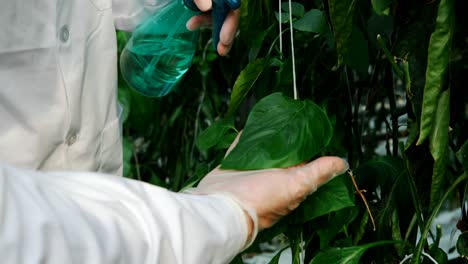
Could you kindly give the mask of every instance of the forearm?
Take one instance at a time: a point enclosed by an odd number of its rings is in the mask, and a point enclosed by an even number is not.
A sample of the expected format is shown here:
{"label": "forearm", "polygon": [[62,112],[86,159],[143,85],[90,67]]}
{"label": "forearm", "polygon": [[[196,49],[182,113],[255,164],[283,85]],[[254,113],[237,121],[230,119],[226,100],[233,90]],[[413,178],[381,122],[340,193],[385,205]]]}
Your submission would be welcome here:
{"label": "forearm", "polygon": [[0,254],[4,263],[36,263],[46,259],[48,263],[227,263],[244,246],[247,235],[247,227],[243,212],[232,200],[221,196],[180,194],[139,182],[122,178],[89,173],[41,173],[0,166],[0,190],[2,194],[0,201],[0,230],[4,230],[0,237]]}

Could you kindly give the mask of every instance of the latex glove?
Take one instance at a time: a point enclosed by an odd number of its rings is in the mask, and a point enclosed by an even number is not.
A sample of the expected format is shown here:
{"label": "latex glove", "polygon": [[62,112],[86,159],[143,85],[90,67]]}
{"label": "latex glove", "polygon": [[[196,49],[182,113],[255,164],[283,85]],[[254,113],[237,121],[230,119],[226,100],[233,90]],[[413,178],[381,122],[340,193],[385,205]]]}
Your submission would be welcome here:
{"label": "latex glove", "polygon": [[[219,42],[217,46],[217,50],[219,55],[223,56],[227,55],[231,48],[239,25],[240,9],[232,10],[228,13],[221,29]],[[192,17],[187,23],[187,28],[190,30],[194,30],[202,27],[211,25],[212,21],[211,19],[211,15],[205,13]],[[194,0],[194,2],[201,11],[205,12],[211,10],[212,4],[212,0]]]}
{"label": "latex glove", "polygon": [[[199,184],[198,187],[190,190],[191,193],[200,194],[223,194],[232,198],[244,209],[249,227],[249,232],[250,242],[253,241],[258,231],[270,227],[274,224],[282,217],[287,215],[319,187],[334,177],[343,173],[349,168],[348,163],[344,160],[338,157],[321,157],[307,164],[303,164],[293,167],[285,169],[274,169],[250,171],[244,171],[222,170],[219,166],[208,174]],[[228,151],[228,152],[237,144],[238,137]]]}

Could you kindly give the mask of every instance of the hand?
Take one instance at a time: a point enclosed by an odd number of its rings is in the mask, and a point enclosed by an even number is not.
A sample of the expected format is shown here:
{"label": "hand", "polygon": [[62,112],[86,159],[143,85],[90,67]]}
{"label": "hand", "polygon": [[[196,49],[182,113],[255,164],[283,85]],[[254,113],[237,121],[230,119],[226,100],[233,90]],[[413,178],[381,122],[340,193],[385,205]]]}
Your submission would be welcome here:
{"label": "hand", "polygon": [[[334,177],[345,172],[349,167],[346,161],[337,157],[321,157],[307,164],[303,164],[293,167],[285,169],[274,169],[251,171],[241,171],[223,170],[218,167],[209,173],[199,184],[197,188],[191,190],[192,193],[204,194],[210,194],[217,193],[226,194],[234,199],[244,208],[249,225],[249,236],[256,235],[254,230],[261,230],[270,227],[274,224],[282,217],[288,214],[297,207],[309,195],[314,192],[322,185]],[[238,137],[228,151],[229,152],[237,142]],[[258,226],[255,226],[254,222],[258,222]]]}
{"label": "hand", "polygon": [[[231,48],[238,28],[240,13],[240,9],[235,9],[237,10],[232,10],[228,13],[221,29],[220,36],[220,40],[217,46],[217,50],[219,55],[223,56],[227,55]],[[206,13],[192,17],[187,23],[187,28],[190,30],[194,30],[202,27],[211,25],[212,21],[210,14],[204,14]],[[211,10],[212,4],[212,0],[194,0],[194,2],[201,11],[205,12]]]}

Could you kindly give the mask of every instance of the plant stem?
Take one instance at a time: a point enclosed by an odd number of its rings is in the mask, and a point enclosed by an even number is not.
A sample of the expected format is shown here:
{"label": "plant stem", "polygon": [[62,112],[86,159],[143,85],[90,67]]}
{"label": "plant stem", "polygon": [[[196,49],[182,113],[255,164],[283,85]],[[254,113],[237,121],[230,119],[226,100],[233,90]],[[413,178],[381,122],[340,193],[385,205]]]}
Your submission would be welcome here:
{"label": "plant stem", "polygon": [[[199,98],[199,103],[196,114],[194,126],[194,137],[192,143],[190,154],[190,161],[193,160],[193,155],[195,147],[195,143],[198,135],[199,120],[200,114],[202,108],[206,93],[207,87],[206,82],[207,78],[207,74],[202,74],[202,92]],[[206,63],[206,56],[208,49],[212,42],[212,38],[205,44],[202,56],[202,63]]]}
{"label": "plant stem", "polygon": [[135,165],[137,176],[137,180],[141,181],[142,180],[140,170],[140,166],[136,151],[133,151],[133,156],[135,161]]}
{"label": "plant stem", "polygon": [[[354,131],[354,129],[353,122],[354,124],[353,115],[353,103],[350,84],[349,83],[348,75],[346,69],[346,65],[344,68],[344,73],[346,81],[347,90],[349,99],[349,105],[347,113],[346,120],[348,120],[347,127],[348,125],[348,131],[350,134],[350,138],[352,138],[357,135],[355,135],[356,131]],[[349,144],[350,144],[350,148],[348,152],[348,161],[351,166],[352,166],[356,165],[353,163],[354,159],[354,148],[355,144],[352,142],[355,140],[351,140]]]}
{"label": "plant stem", "polygon": [[297,100],[298,98],[297,85],[296,78],[295,59],[294,39],[293,32],[294,32],[293,28],[292,15],[292,4],[291,0],[289,0],[289,14],[290,34],[290,39],[291,51],[292,61],[293,81],[293,85],[294,99]]}
{"label": "plant stem", "polygon": [[423,254],[423,248],[426,243],[427,237],[430,230],[431,225],[438,213],[444,202],[448,196],[460,183],[464,182],[468,179],[468,175],[464,173],[456,179],[450,187],[444,194],[443,196],[436,205],[429,218],[424,228],[421,233],[421,237],[419,241],[417,246],[416,251],[412,259],[412,263],[415,264],[419,264],[420,262],[421,255]]}
{"label": "plant stem", "polygon": [[280,59],[282,59],[283,48],[282,37],[281,39],[282,31],[282,9],[281,5],[282,1],[280,0],[278,0],[278,13],[279,19],[278,23],[279,27],[279,39]]}
{"label": "plant stem", "polygon": [[398,157],[398,116],[396,112],[396,105],[393,84],[394,84],[393,75],[389,67],[386,67],[385,74],[385,80],[384,85],[387,91],[387,95],[389,100],[390,108],[391,119],[392,125],[391,123],[392,139],[392,153],[394,157]]}
{"label": "plant stem", "polygon": [[412,230],[416,223],[417,218],[417,214],[415,213],[412,218],[408,226],[407,230],[405,234],[404,241],[407,242],[408,242],[408,240]]}
{"label": "plant stem", "polygon": [[419,227],[422,228],[424,224],[422,216],[422,211],[420,207],[420,205],[418,201],[418,197],[416,185],[408,167],[408,161],[409,160],[405,159],[406,163],[406,171],[407,169],[406,177],[410,191],[414,207],[415,207],[416,215],[417,222]]}
{"label": "plant stem", "polygon": [[380,34],[378,34],[377,37],[377,42],[380,47],[383,51],[386,57],[390,63],[393,69],[401,80],[402,79],[403,81],[404,77],[403,74],[399,67],[397,65],[395,60],[393,56],[390,52],[386,46],[384,41]]}
{"label": "plant stem", "polygon": [[348,173],[356,190],[360,196],[364,203],[370,217],[371,221],[373,225],[373,231],[376,231],[376,226],[375,221],[372,214],[366,199],[364,195],[363,194],[364,191],[359,189],[359,188],[354,178],[353,174],[351,170],[349,170]]}
{"label": "plant stem", "polygon": [[353,127],[355,135],[355,141],[357,145],[357,150],[358,158],[359,162],[363,157],[362,149],[361,132],[359,124],[359,111],[362,94],[362,89],[358,88],[357,86],[356,91],[357,95],[354,104],[353,123]]}
{"label": "plant stem", "polygon": [[356,150],[358,155],[357,159],[358,163],[362,158],[363,154],[362,155],[361,138],[361,134],[359,128],[359,108],[361,97],[361,92],[359,88],[357,90],[357,94],[356,99],[353,106],[353,97],[351,91],[351,85],[349,79],[348,71],[348,67],[345,66],[344,69],[346,80],[346,84],[348,88],[349,104],[350,102],[351,108],[351,112],[352,120],[351,118],[352,125],[351,125],[356,146]]}
{"label": "plant stem", "polygon": [[[277,41],[281,38],[283,34],[289,30],[289,28],[284,29],[281,33],[282,34],[278,34],[278,36],[273,40],[267,53],[266,57],[269,57],[275,46]],[[280,58],[282,59],[282,54],[280,54]]]}

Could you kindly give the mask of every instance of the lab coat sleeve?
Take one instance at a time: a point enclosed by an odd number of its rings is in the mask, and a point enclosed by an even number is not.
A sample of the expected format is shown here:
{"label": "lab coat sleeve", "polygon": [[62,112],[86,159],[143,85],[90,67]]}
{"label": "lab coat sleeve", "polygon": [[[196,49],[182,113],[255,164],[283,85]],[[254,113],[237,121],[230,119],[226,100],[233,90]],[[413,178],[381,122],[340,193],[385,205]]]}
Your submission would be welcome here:
{"label": "lab coat sleeve", "polygon": [[241,249],[245,243],[247,235],[247,226],[244,214],[240,207],[228,197],[217,195],[197,195],[174,193],[159,187],[119,177],[93,173],[51,172],[41,172],[19,169],[0,164],[0,250],[1,262],[6,264],[35,263],[61,264],[66,263],[149,263],[166,263],[170,264],[183,263],[228,263]]}
{"label": "lab coat sleeve", "polygon": [[134,28],[146,18],[152,15],[156,11],[161,8],[162,8],[172,1],[183,1],[181,0],[113,0],[112,10],[114,18],[114,23],[116,28],[120,30],[129,31],[133,31]]}

